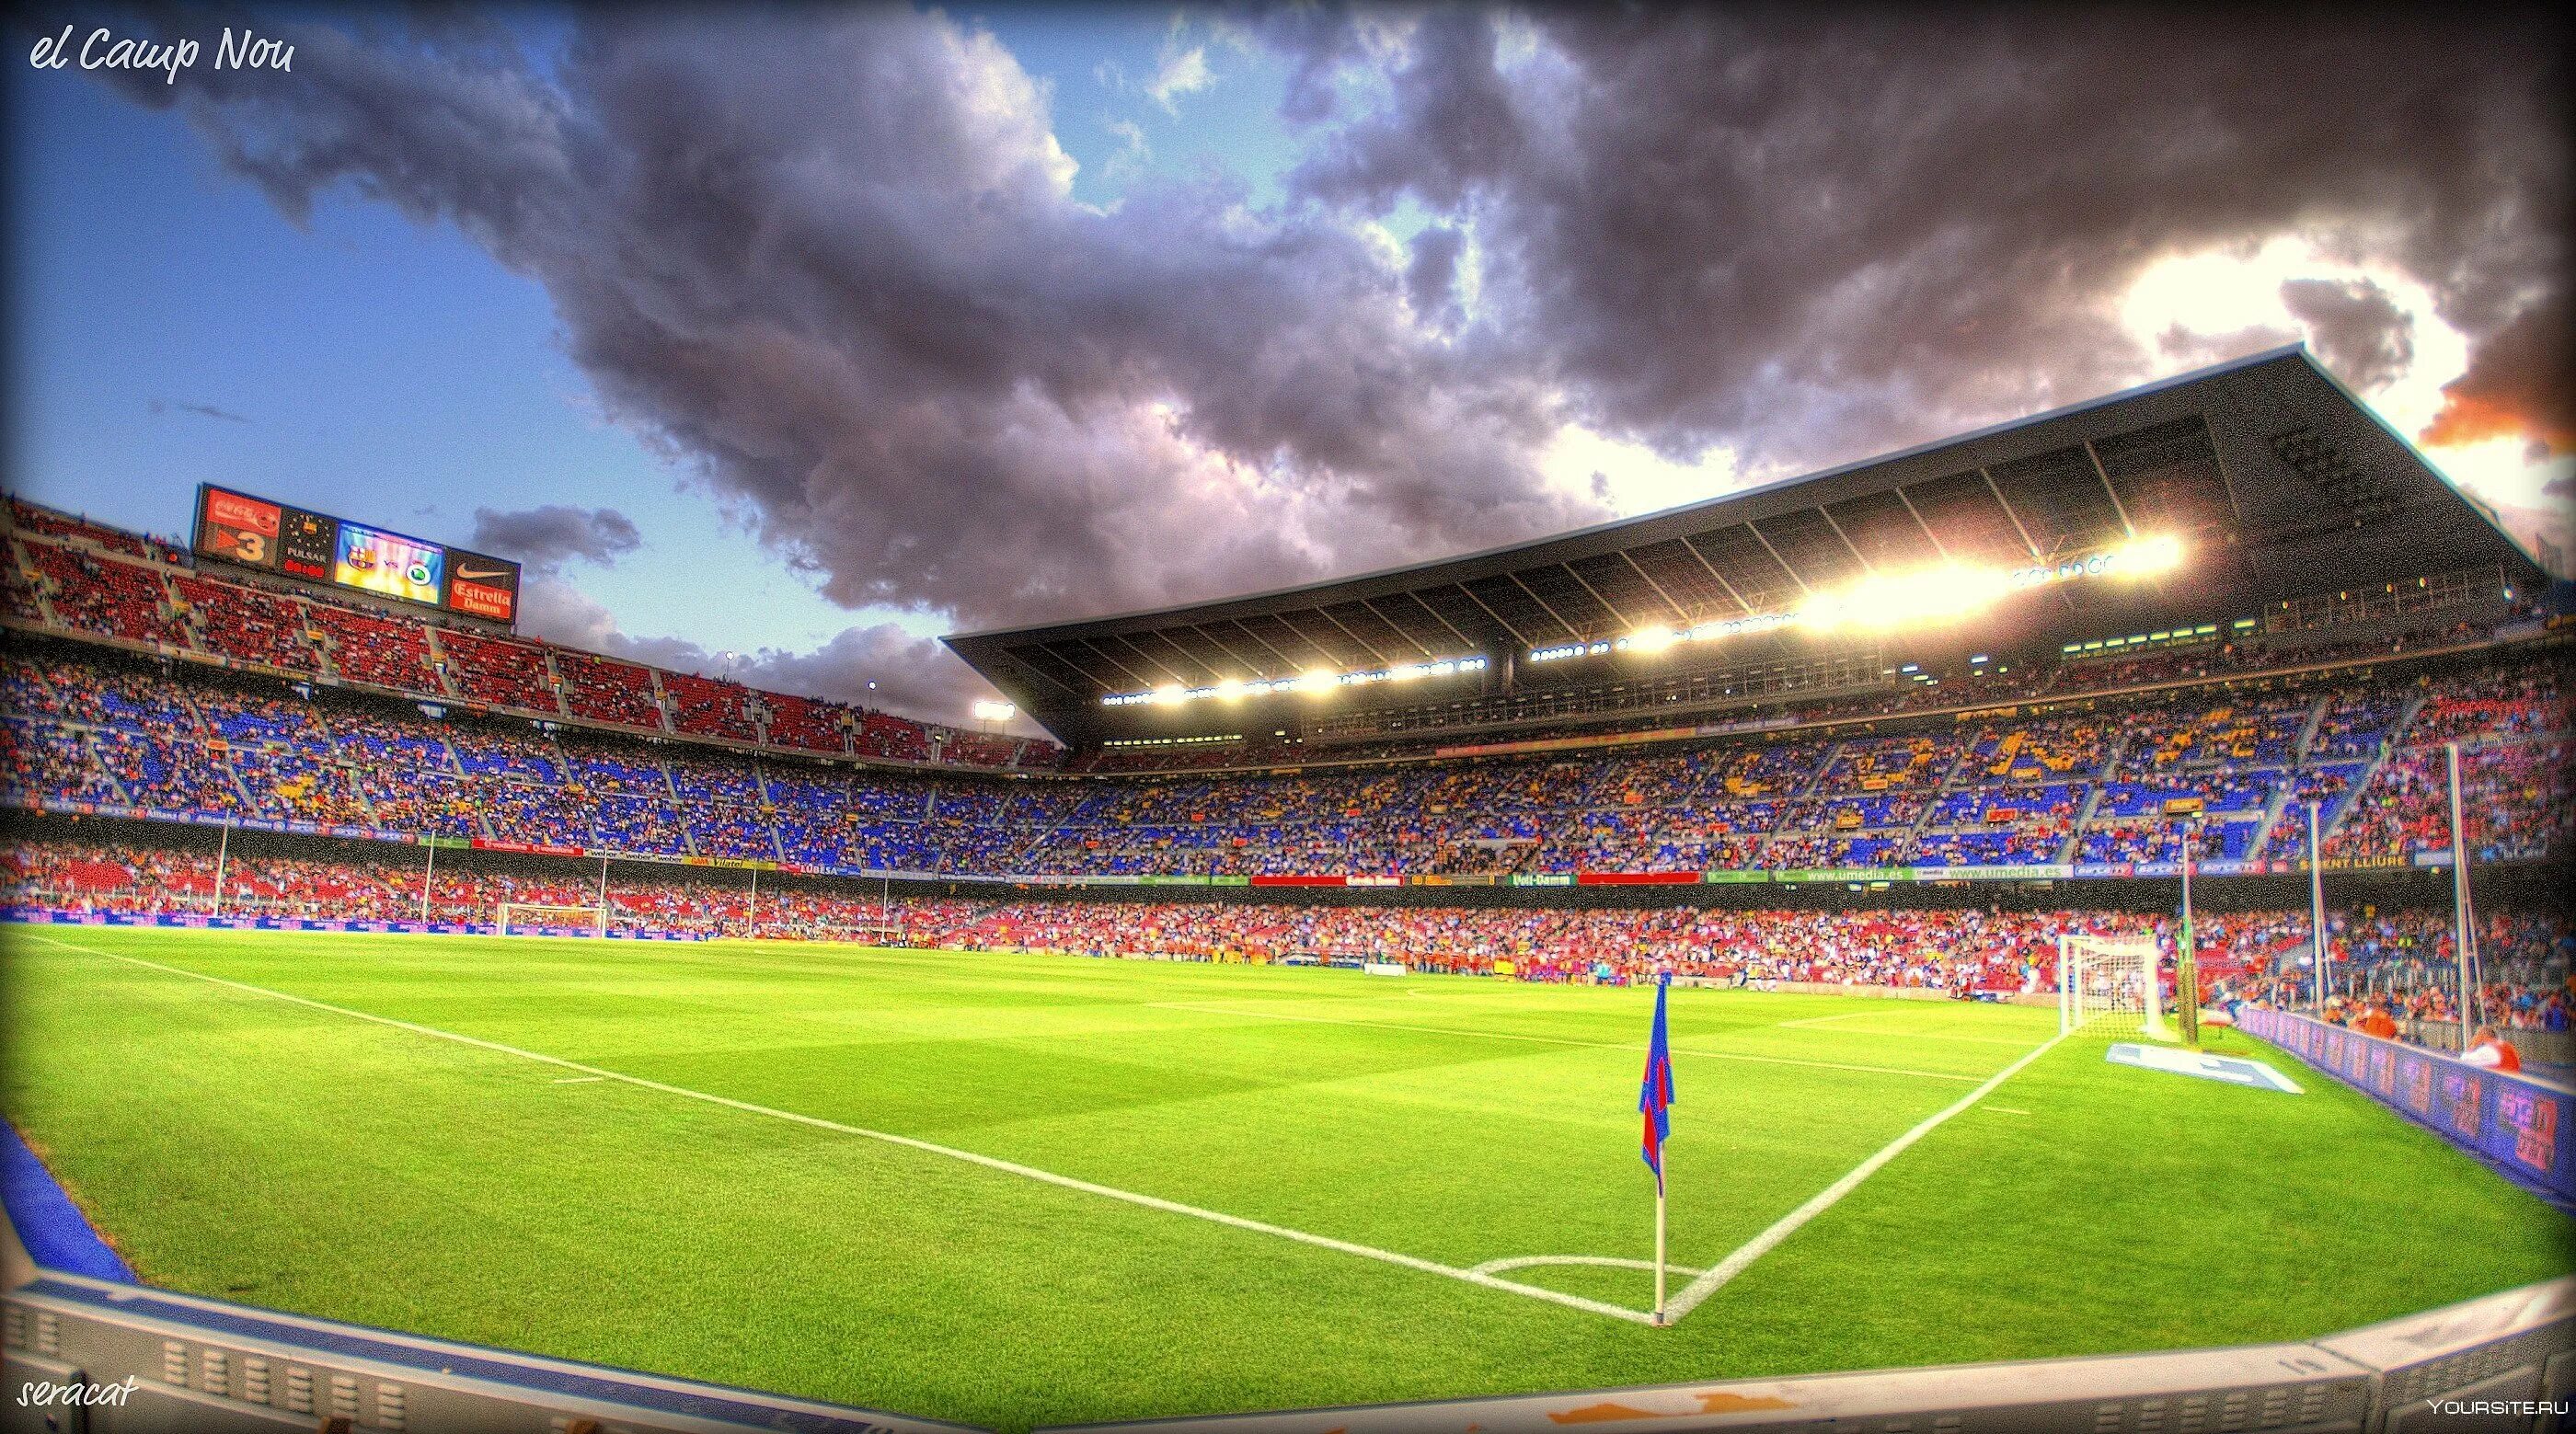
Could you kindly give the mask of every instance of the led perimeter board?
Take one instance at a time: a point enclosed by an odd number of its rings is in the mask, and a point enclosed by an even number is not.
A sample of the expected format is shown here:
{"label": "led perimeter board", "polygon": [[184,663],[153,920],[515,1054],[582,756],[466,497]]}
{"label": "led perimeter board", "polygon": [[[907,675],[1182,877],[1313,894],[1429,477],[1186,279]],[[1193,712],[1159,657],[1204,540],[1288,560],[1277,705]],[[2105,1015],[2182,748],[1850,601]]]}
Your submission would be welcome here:
{"label": "led perimeter board", "polygon": [[521,574],[520,565],[201,483],[193,532],[194,550],[203,557],[507,624],[515,621]]}

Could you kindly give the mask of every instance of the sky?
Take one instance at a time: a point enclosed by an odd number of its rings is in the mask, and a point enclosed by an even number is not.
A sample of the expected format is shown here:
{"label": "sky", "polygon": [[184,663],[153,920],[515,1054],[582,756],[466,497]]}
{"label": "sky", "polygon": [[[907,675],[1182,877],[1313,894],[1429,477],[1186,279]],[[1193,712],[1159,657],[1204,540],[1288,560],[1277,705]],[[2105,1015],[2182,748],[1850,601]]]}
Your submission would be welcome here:
{"label": "sky", "polygon": [[[1344,8],[1302,4],[1251,9],[1027,7],[639,10],[30,9],[9,33],[10,489],[116,523],[176,535],[203,480],[527,561],[522,628],[556,640],[949,722],[989,691],[935,636],[1253,591],[1532,538],[1938,438],[2286,342],[2301,342],[2454,480],[2566,550],[2576,445],[2567,336],[2564,35],[2535,13],[2344,16],[2053,10]],[[78,44],[103,27],[108,39],[200,41],[185,67],[83,68]],[[294,44],[291,69],[218,67],[228,25]],[[29,62],[70,24],[70,64]]]}

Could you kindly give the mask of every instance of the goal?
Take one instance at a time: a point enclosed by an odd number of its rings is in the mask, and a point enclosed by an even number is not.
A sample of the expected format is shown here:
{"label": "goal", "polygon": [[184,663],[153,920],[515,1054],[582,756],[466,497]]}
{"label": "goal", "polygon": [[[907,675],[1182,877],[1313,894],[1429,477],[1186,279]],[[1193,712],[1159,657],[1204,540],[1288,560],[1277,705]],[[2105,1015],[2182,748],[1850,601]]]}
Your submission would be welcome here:
{"label": "goal", "polygon": [[2156,1040],[2174,1040],[2164,1021],[2158,971],[2158,947],[2152,938],[2110,938],[2072,934],[2059,938],[2058,989],[2061,1034],[2084,1030],[2115,1034],[2141,1034]]}
{"label": "goal", "polygon": [[606,936],[608,910],[603,906],[566,905],[514,902],[504,902],[498,906],[497,931],[502,936],[513,934],[514,929],[523,934],[531,932],[561,932],[587,928],[593,935]]}

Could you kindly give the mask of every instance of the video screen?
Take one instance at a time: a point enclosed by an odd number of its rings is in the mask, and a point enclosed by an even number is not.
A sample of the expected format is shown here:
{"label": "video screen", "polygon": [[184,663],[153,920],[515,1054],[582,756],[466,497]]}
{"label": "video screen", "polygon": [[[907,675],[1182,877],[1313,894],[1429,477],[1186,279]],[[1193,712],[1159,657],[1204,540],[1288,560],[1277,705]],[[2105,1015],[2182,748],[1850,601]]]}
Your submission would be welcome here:
{"label": "video screen", "polygon": [[444,593],[445,550],[440,547],[343,520],[339,529],[332,581],[345,586],[418,603],[439,605]]}
{"label": "video screen", "polygon": [[204,491],[196,542],[199,551],[225,560],[255,567],[272,568],[278,567],[278,542],[284,510],[277,504],[220,489],[209,488]]}
{"label": "video screen", "polygon": [[449,550],[448,606],[456,612],[503,622],[514,622],[521,571],[520,564],[460,550]]}
{"label": "video screen", "polygon": [[278,567],[286,574],[319,581],[332,580],[340,520],[291,508],[285,508],[278,540]]}
{"label": "video screen", "polygon": [[201,485],[194,546],[202,556],[510,624],[515,622],[522,571],[519,563],[469,552],[210,485]]}

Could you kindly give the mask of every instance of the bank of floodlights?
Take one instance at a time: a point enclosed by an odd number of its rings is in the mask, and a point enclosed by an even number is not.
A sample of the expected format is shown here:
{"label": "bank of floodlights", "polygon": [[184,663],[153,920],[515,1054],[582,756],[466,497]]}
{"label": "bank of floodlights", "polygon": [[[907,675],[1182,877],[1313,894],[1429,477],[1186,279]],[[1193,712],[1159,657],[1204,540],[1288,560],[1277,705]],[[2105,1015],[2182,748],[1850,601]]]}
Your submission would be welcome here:
{"label": "bank of floodlights", "polygon": [[1653,654],[1686,642],[1702,642],[1793,627],[1818,632],[1882,632],[1959,622],[2020,591],[2070,581],[2101,578],[2143,579],[2174,570],[2184,561],[2183,543],[2172,535],[2156,535],[2060,561],[2010,569],[1953,562],[1902,573],[1876,573],[1838,589],[1814,593],[1796,609],[1736,617],[1684,627],[1649,625],[1619,637],[1556,644],[1530,649],[1528,661],[1545,662],[1615,653]]}
{"label": "bank of floodlights", "polygon": [[1346,688],[1389,682],[1409,682],[1483,672],[1489,660],[1481,655],[1441,658],[1374,669],[1346,671],[1318,668],[1293,676],[1252,680],[1228,678],[1206,686],[1188,687],[1175,683],[1140,692],[1110,694],[1099,699],[1105,708],[1144,705],[1173,706],[1207,700],[1231,702],[1256,697],[1295,694],[1318,698]]}

